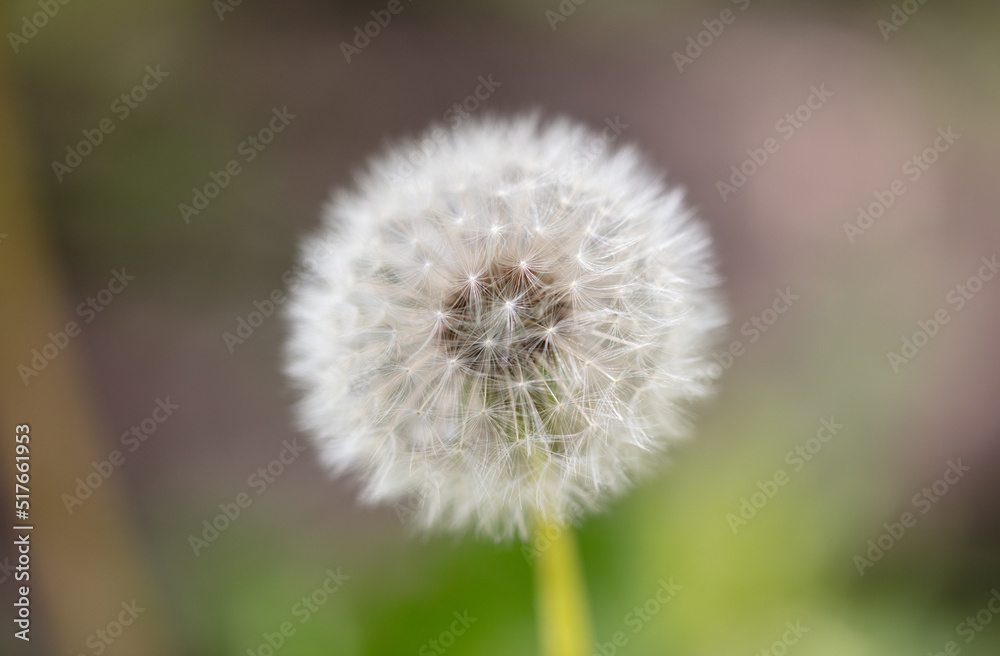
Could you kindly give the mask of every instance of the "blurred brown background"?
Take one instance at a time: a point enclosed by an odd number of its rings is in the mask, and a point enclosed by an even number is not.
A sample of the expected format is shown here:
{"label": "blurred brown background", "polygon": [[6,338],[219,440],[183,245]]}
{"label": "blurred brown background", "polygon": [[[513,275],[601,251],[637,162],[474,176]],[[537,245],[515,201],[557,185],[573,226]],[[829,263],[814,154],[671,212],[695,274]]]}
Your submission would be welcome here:
{"label": "blurred brown background", "polygon": [[[786,649],[799,655],[939,653],[952,641],[962,654],[996,654],[1000,635],[989,601],[1000,587],[1000,341],[1000,279],[982,262],[1000,254],[995,180],[1000,169],[1000,8],[989,2],[658,2],[633,0],[442,2],[407,0],[366,42],[358,36],[388,2],[14,2],[3,5],[0,257],[4,517],[9,519],[14,424],[32,424],[34,482],[33,641],[15,641],[7,621],[0,645],[12,654],[267,654],[268,641],[286,620],[295,628],[276,654],[421,654],[466,609],[478,620],[446,650],[451,654],[535,653],[530,568],[517,545],[494,545],[472,539],[414,539],[401,509],[359,507],[351,480],[329,480],[309,448],[290,465],[257,477],[296,437],[288,409],[294,398],[281,375],[282,320],[276,311],[248,333],[240,324],[289,280],[298,240],[314,228],[331,187],[350,183],[352,169],[387,140],[492,112],[566,114],[600,129],[610,120],[687,194],[716,237],[733,319],[728,345],[719,346],[720,396],[703,411],[696,439],[674,451],[661,474],[580,528],[599,653],[622,630],[621,654],[742,654],[769,648],[797,621],[810,629]],[[79,505],[65,500],[116,449],[124,461]],[[231,159],[240,170],[195,216],[178,206],[190,205]],[[671,576],[683,588],[669,605],[634,625],[634,615]],[[70,320],[81,330],[38,372],[30,362]],[[146,609],[110,643],[97,636],[134,597]],[[210,542],[204,528],[243,492],[253,501]],[[305,602],[339,569],[350,578],[313,611]],[[277,112],[288,122],[266,145],[249,143]],[[789,476],[772,497],[752,508],[779,468]],[[844,427],[826,442],[809,441],[830,417]],[[15,586],[5,568],[0,579],[7,618]],[[132,279],[121,291],[99,294],[123,268]],[[898,538],[890,534],[908,511],[916,521]],[[960,459],[967,472],[941,477]]]}

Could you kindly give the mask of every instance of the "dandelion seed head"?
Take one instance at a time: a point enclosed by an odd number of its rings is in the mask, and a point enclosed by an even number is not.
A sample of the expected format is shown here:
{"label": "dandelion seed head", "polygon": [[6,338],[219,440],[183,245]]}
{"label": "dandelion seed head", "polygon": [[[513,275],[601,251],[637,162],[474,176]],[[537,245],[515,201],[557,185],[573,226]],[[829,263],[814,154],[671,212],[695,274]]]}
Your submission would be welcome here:
{"label": "dandelion seed head", "polygon": [[[353,472],[362,483],[362,498],[373,503],[405,502],[416,493],[422,499],[413,517],[422,528],[461,531],[471,528],[497,539],[526,535],[535,517],[562,522],[622,494],[649,463],[649,454],[688,434],[692,406],[711,392],[711,348],[725,320],[708,232],[683,204],[680,191],[667,189],[631,148],[593,153],[594,132],[564,119],[544,124],[534,117],[467,121],[426,153],[418,141],[397,145],[372,161],[354,189],[337,191],[325,211],[323,228],[304,246],[303,259],[318,263],[294,293],[288,310],[291,332],[287,350],[287,372],[303,394],[297,411],[302,429],[311,434],[325,462],[336,472]],[[400,160],[419,163],[401,176]]]}

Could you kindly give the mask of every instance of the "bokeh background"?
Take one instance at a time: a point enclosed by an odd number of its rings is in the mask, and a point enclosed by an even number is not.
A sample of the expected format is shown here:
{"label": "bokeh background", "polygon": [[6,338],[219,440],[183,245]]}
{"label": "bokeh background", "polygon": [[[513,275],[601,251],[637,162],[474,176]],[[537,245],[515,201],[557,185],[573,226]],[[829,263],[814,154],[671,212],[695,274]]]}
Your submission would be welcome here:
{"label": "bokeh background", "polygon": [[[6,619],[13,599],[10,497],[14,424],[31,423],[33,440],[32,642],[15,641],[7,619],[0,644],[3,654],[266,655],[284,621],[295,629],[274,653],[366,655],[536,653],[531,567],[522,545],[413,536],[405,508],[360,508],[351,480],[330,480],[308,448],[263,486],[259,475],[297,435],[289,408],[295,399],[281,374],[282,318],[270,315],[240,343],[226,342],[259,303],[287,289],[298,240],[315,226],[331,187],[350,183],[352,168],[389,139],[415,133],[463,102],[471,117],[533,109],[575,117],[599,129],[609,121],[627,125],[615,141],[636,143],[687,195],[716,237],[734,324],[720,355],[720,396],[702,410],[695,439],[674,450],[661,472],[579,528],[598,655],[794,653],[801,656],[915,654],[997,654],[1000,643],[1000,544],[1000,278],[969,283],[1000,250],[997,185],[1000,168],[1000,8],[994,2],[848,2],[458,1],[401,0],[401,12],[347,62],[343,49],[387,2],[113,0],[63,3],[33,32],[24,26],[45,2],[16,0],[3,3],[5,43],[0,49],[0,357],[5,560],[0,577]],[[242,171],[188,223],[178,209],[233,158]],[[19,369],[72,319],[81,332],[26,384]],[[249,162],[239,146],[284,108],[296,117]],[[771,137],[780,147],[731,194],[717,186]],[[69,173],[52,168],[105,118],[115,127]],[[122,270],[135,278],[88,322],[77,309]],[[889,358],[942,308],[950,319],[901,364]],[[79,505],[66,500],[117,449],[125,460]],[[192,543],[241,492],[252,502],[209,543]],[[179,406],[141,442],[122,440],[151,416],[159,400]],[[878,195],[893,201],[862,233],[844,230]],[[778,122],[807,102],[815,87],[827,95],[792,131]],[[167,74],[138,102],[134,89],[157,66]],[[121,632],[111,625],[132,600],[143,610]],[[463,634],[446,638],[456,612],[476,619]],[[649,603],[669,579],[681,588],[668,604]],[[828,442],[811,441],[825,420],[843,425]],[[779,290],[798,297],[786,312],[770,312]],[[957,135],[943,152],[924,152],[948,129]],[[335,593],[317,594],[332,572],[342,580]],[[933,158],[913,180],[913,156]],[[121,94],[132,94],[135,106],[123,117]],[[808,461],[786,456],[797,448],[813,449]],[[938,483],[958,461],[967,471]],[[898,178],[906,191],[885,195]]]}

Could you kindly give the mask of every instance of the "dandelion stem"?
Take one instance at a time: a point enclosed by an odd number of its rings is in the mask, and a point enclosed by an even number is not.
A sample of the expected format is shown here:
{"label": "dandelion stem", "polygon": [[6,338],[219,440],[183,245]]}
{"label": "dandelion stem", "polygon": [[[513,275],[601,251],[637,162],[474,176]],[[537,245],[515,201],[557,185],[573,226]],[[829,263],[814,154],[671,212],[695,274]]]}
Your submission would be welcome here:
{"label": "dandelion stem", "polygon": [[571,527],[540,521],[536,526],[536,535],[540,544],[548,544],[547,548],[539,549],[535,564],[536,603],[542,656],[584,656],[589,653],[590,636],[589,613],[585,586],[575,538]]}

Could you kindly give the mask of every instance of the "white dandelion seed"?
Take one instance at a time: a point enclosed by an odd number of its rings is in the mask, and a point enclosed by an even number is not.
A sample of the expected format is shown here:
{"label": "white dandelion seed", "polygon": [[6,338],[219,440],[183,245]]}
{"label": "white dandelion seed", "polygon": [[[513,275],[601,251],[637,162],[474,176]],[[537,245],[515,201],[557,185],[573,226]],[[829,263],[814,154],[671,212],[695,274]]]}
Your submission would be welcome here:
{"label": "white dandelion seed", "polygon": [[[322,231],[305,246],[303,257],[334,246],[292,298],[287,371],[302,392],[299,419],[333,470],[358,474],[366,501],[390,503],[421,495],[415,517],[422,527],[460,531],[470,527],[497,539],[528,535],[533,520],[565,521],[622,493],[664,445],[687,434],[691,405],[711,392],[709,354],[726,316],[716,294],[717,280],[708,232],[684,206],[680,190],[667,190],[632,149],[591,154],[596,134],[565,119],[542,125],[535,117],[467,122],[428,154],[416,142],[395,146],[372,162],[354,190],[337,192],[326,210]],[[399,157],[421,162],[407,177],[399,177]]]}

